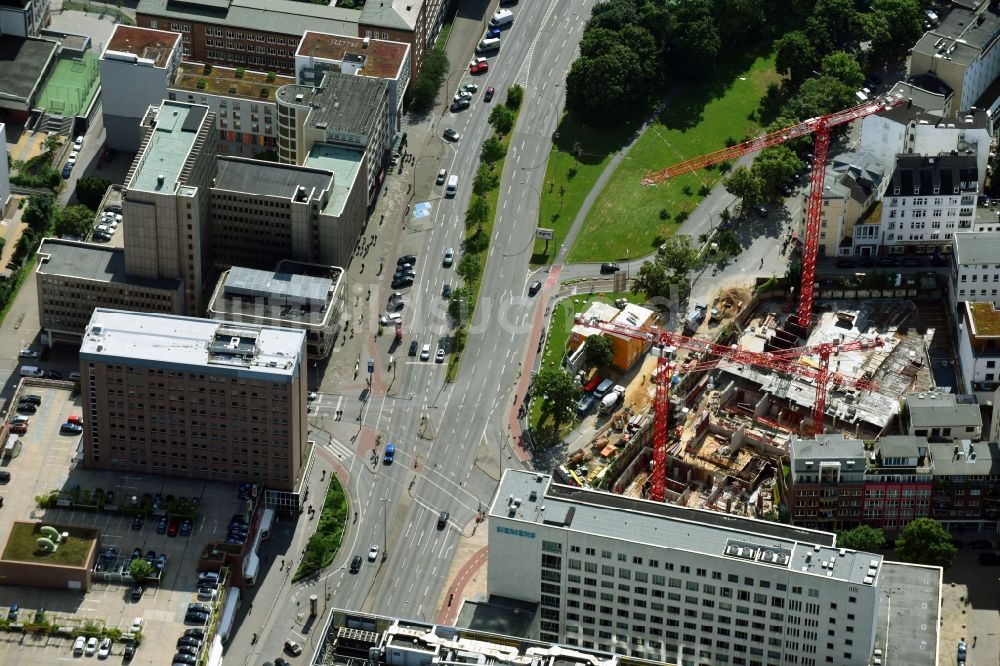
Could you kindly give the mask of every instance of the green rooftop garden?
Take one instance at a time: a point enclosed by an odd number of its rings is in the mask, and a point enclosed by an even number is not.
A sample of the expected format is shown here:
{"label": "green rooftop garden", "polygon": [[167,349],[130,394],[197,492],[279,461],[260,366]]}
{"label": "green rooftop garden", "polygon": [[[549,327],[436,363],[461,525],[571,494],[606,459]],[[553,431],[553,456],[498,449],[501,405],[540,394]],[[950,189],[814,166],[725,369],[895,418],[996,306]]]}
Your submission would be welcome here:
{"label": "green rooftop garden", "polygon": [[68,538],[60,544],[55,552],[47,553],[40,550],[37,545],[37,540],[44,536],[40,530],[44,524],[16,522],[11,529],[2,559],[60,566],[84,567],[87,563],[87,557],[97,537],[97,531],[89,529],[51,525],[61,533],[68,532]]}
{"label": "green rooftop garden", "polygon": [[195,92],[202,91],[213,94],[234,96],[251,99],[273,99],[278,88],[295,82],[293,77],[242,69],[182,62],[178,70],[174,83],[174,87]]}

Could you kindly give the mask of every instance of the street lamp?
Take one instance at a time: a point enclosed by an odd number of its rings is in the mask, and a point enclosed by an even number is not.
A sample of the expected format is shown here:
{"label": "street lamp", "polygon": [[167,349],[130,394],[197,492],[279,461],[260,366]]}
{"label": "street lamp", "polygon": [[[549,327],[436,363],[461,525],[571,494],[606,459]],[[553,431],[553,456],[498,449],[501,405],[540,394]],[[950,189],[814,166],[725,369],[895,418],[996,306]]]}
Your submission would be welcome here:
{"label": "street lamp", "polygon": [[388,503],[391,501],[387,495],[381,500],[383,503],[384,530],[383,543],[383,553],[382,558],[384,562],[388,555],[387,545],[387,519]]}

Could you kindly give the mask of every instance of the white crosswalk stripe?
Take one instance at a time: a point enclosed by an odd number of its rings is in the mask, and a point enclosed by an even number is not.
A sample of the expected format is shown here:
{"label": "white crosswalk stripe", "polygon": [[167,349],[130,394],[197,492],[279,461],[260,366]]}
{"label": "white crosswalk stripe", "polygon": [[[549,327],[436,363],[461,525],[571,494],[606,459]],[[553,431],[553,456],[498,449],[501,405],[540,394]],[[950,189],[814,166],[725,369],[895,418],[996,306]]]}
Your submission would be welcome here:
{"label": "white crosswalk stripe", "polygon": [[328,444],[324,444],[325,447],[339,458],[343,460],[346,460],[356,455],[354,450],[348,446],[334,439],[332,439]]}

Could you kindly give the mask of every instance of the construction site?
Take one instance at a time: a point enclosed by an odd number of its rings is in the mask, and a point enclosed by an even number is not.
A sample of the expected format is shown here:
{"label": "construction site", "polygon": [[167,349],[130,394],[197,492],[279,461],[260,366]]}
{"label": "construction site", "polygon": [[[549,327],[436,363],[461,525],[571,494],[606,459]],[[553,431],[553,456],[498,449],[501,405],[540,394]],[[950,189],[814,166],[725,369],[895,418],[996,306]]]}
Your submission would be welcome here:
{"label": "construction site", "polygon": [[[792,436],[810,438],[822,433],[841,433],[854,439],[871,440],[894,431],[905,395],[935,388],[928,351],[936,330],[915,327],[918,299],[930,297],[939,288],[933,276],[879,290],[842,289],[816,277],[816,259],[830,128],[901,103],[892,97],[810,121],[676,165],[644,179],[651,186],[675,175],[737,157],[800,136],[814,134],[816,160],[803,234],[801,284],[729,288],[675,326],[691,335],[675,333],[666,321],[655,320],[641,325],[625,322],[616,312],[588,319],[580,315],[575,329],[621,339],[643,342],[649,353],[614,381],[626,386],[619,410],[598,417],[585,441],[578,441],[558,473],[566,483],[602,488],[621,494],[753,517],[776,517]],[[798,303],[788,300],[791,292],[798,292]]]}

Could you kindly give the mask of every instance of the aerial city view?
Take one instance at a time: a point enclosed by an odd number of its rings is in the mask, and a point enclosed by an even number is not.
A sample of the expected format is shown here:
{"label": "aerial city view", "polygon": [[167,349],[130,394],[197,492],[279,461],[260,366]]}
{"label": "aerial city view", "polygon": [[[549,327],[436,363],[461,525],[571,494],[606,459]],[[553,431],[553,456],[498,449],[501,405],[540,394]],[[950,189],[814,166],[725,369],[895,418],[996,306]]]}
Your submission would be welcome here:
{"label": "aerial city view", "polygon": [[1000,0],[0,0],[0,320],[0,665],[38,666],[94,660],[137,665],[346,666],[502,665],[521,666],[1000,666],[1000,246]]}

